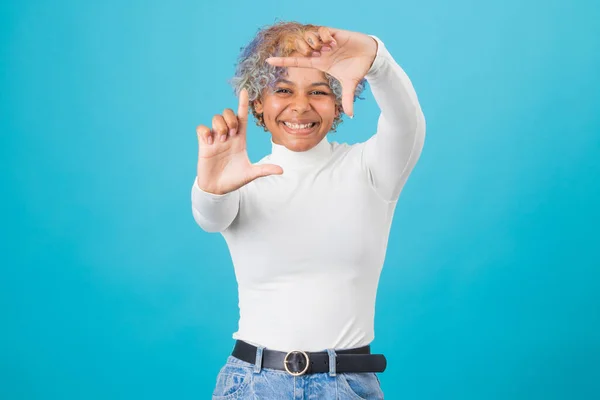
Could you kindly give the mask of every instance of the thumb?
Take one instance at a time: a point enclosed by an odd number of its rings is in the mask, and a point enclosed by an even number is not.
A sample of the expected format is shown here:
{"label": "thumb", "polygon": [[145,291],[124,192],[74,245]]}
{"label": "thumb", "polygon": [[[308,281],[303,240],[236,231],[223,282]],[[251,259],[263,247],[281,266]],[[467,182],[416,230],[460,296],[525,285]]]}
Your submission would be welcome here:
{"label": "thumb", "polygon": [[273,164],[262,164],[258,165],[253,165],[250,170],[248,178],[249,178],[248,183],[258,178],[273,175],[279,175],[283,174],[283,170],[281,166]]}
{"label": "thumb", "polygon": [[341,82],[342,86],[342,104],[343,110],[345,114],[352,118],[354,117],[353,106],[354,100],[354,96],[356,89],[358,85],[358,82],[352,81],[345,81]]}

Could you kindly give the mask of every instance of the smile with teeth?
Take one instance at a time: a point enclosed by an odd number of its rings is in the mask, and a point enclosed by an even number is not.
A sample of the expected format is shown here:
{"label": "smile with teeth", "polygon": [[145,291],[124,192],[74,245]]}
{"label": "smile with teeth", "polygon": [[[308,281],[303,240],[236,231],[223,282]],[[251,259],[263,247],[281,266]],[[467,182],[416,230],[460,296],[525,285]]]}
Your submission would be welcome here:
{"label": "smile with teeth", "polygon": [[308,129],[314,127],[316,124],[316,122],[314,122],[307,124],[295,124],[287,122],[283,122],[288,128],[297,130],[302,129]]}

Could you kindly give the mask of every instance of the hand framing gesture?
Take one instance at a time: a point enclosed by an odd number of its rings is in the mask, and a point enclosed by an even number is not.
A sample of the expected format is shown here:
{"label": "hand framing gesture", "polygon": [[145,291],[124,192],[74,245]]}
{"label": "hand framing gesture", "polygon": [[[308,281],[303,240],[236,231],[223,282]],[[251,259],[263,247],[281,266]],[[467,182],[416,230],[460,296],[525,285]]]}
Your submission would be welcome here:
{"label": "hand framing gesture", "polygon": [[238,112],[237,117],[231,109],[225,109],[222,115],[214,115],[212,122],[212,130],[204,125],[197,126],[197,133],[199,145],[199,150],[197,172],[197,181],[200,188],[207,192],[220,195],[231,192],[260,177],[283,173],[282,167],[272,164],[252,165],[248,157],[246,142],[246,132],[248,120],[248,93],[246,89],[242,89],[239,98]]}
{"label": "hand framing gesture", "polygon": [[331,75],[340,81],[343,90],[342,99],[342,106],[345,113],[353,118],[353,110],[354,94],[357,86],[370,69],[377,53],[377,41],[370,36],[360,33],[325,27],[319,27],[317,31],[305,32],[303,40],[296,40],[296,50],[306,57],[272,57],[267,59],[268,63],[275,66],[290,67],[315,68]]}

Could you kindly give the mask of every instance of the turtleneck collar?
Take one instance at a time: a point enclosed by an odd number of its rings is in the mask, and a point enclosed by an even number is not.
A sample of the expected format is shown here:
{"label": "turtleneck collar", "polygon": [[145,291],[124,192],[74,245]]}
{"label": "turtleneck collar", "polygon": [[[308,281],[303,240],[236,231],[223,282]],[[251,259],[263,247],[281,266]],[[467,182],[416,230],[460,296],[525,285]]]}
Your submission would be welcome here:
{"label": "turtleneck collar", "polygon": [[270,157],[272,163],[281,166],[284,170],[289,169],[298,169],[317,165],[329,158],[331,154],[331,145],[328,140],[326,135],[316,146],[306,151],[297,152],[287,149],[285,146],[274,143],[271,137],[272,153]]}

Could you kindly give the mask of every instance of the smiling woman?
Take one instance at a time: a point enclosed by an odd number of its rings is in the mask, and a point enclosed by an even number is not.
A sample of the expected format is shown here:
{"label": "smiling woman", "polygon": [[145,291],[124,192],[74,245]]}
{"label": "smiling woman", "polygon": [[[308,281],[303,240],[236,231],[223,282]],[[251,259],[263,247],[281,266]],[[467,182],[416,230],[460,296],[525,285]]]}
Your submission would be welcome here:
{"label": "smiling woman", "polygon": [[[295,86],[306,82],[298,82],[294,78],[308,78],[303,76],[304,72],[294,73],[295,68],[274,67],[266,63],[267,59],[271,57],[282,57],[320,54],[304,43],[304,39],[315,46],[320,40],[314,37],[314,32],[318,30],[317,26],[308,24],[304,25],[292,22],[282,22],[266,29],[260,30],[255,37],[241,52],[239,56],[235,76],[230,82],[234,87],[237,96],[244,87],[248,89],[251,110],[259,126],[263,127],[265,131],[270,131],[270,127],[266,124],[262,106],[256,107],[262,96],[267,97],[272,94],[279,83]],[[333,98],[335,106],[333,121],[328,127],[321,126],[319,131],[327,130],[335,132],[338,126],[342,121],[342,87],[340,81],[330,74],[316,69],[313,76],[324,93]],[[365,88],[366,80],[361,78],[356,87],[353,100],[358,99]],[[332,46],[325,46],[321,48],[321,52],[327,52],[332,50]]]}
{"label": "smiling woman", "polygon": [[[197,129],[199,148],[197,175],[192,188],[192,213],[198,225],[208,232],[221,232],[229,247],[238,284],[240,316],[234,349],[218,375],[212,399],[383,399],[383,393],[376,374],[386,370],[385,356],[371,353],[376,292],[385,254],[391,221],[399,195],[422,151],[426,124],[410,80],[377,37],[356,32],[286,22],[262,29],[243,51],[232,83],[239,97],[237,116],[230,108],[213,118],[212,129],[201,124]],[[351,145],[327,141],[327,135],[345,115],[353,116],[353,103],[363,89],[367,80],[381,109],[377,132],[368,141]],[[249,109],[271,135],[272,152],[255,164],[249,163],[246,136]]]}
{"label": "smiling woman", "polygon": [[[314,69],[295,68],[290,67],[287,72],[286,79],[280,79],[275,82],[272,89],[268,87],[264,89],[260,98],[254,101],[253,107],[272,136],[272,141],[293,151],[305,151],[317,145],[331,129],[335,118],[339,117],[340,107],[333,92],[330,88],[328,83],[323,82],[326,78],[324,72]],[[291,53],[295,55],[300,53]]]}

